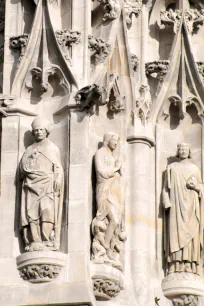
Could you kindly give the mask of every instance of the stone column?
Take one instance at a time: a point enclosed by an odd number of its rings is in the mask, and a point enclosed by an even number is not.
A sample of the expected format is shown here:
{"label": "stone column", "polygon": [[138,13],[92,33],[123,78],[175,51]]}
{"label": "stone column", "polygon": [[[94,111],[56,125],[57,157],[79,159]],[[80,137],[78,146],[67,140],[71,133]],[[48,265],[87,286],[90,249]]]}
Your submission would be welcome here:
{"label": "stone column", "polygon": [[88,34],[91,34],[91,1],[87,0],[73,0],[72,15],[72,30],[76,30],[81,32],[81,42],[78,44],[73,44],[72,49],[72,61],[74,74],[76,75],[79,87],[80,88],[88,84],[89,76],[89,70],[90,62],[88,46]]}
{"label": "stone column", "polygon": [[69,169],[69,193],[68,232],[68,262],[67,281],[74,285],[78,284],[79,288],[84,288],[83,296],[79,296],[79,301],[83,300],[83,302],[91,302],[93,298],[92,289],[91,278],[89,274],[88,264],[90,260],[90,230],[89,211],[91,208],[91,203],[88,203],[88,193],[91,176],[90,171],[91,168],[89,160],[89,118],[85,113],[79,112],[71,112],[70,119],[70,146]]}
{"label": "stone column", "polygon": [[150,262],[152,254],[150,237],[152,224],[154,224],[154,207],[149,207],[152,205],[152,201],[150,192],[151,166],[152,163],[151,158],[151,148],[153,144],[152,140],[139,137],[128,137],[129,147],[129,167],[128,178],[130,194],[129,200],[130,200],[128,212],[126,217],[130,232],[128,236],[130,248],[130,260],[134,290],[139,303],[139,305],[147,305],[149,301],[150,288],[149,287],[149,281],[151,274],[151,266]]}

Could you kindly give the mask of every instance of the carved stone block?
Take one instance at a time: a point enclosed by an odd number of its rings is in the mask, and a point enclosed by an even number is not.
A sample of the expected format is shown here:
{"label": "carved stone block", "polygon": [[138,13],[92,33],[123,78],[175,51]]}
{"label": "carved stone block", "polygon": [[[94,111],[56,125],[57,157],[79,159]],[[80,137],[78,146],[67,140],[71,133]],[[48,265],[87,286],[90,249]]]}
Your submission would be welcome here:
{"label": "carved stone block", "polygon": [[21,278],[32,283],[36,283],[49,282],[56,278],[59,274],[65,263],[67,259],[67,255],[57,252],[47,252],[39,251],[41,252],[33,251],[35,252],[31,252],[23,254],[17,257],[17,267],[19,271],[20,275]]}
{"label": "carved stone block", "polygon": [[92,277],[94,294],[97,300],[107,301],[117,296],[120,292],[120,291],[124,289],[124,277],[121,271],[105,264],[92,264],[91,267],[91,273]]}

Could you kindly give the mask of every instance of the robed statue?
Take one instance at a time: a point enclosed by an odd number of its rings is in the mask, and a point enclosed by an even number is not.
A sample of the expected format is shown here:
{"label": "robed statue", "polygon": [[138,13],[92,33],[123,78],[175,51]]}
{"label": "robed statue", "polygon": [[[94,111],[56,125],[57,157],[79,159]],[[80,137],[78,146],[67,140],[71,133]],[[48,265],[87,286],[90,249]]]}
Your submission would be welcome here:
{"label": "robed statue", "polygon": [[20,174],[23,181],[22,187],[21,220],[21,226],[23,230],[23,234],[25,245],[25,250],[28,251],[54,250],[58,250],[60,246],[60,235],[62,214],[63,196],[64,178],[59,149],[55,144],[51,142],[48,138],[50,132],[47,120],[41,117],[36,117],[32,123],[32,133],[34,137],[34,143],[26,149],[20,164]]}
{"label": "robed statue", "polygon": [[189,145],[185,143],[178,144],[177,153],[179,161],[171,164],[167,167],[163,191],[163,203],[165,210],[165,230],[164,245],[168,274],[178,272],[185,272],[199,274],[201,250],[203,246],[204,213],[204,196],[200,170],[191,160],[191,151]]}
{"label": "robed statue", "polygon": [[96,191],[97,211],[96,217],[92,223],[92,232],[94,237],[92,245],[92,258],[95,263],[99,263],[110,262],[114,266],[121,269],[121,265],[118,254],[119,254],[123,243],[126,239],[126,235],[121,225],[124,212],[125,190],[125,181],[123,177],[121,156],[117,160],[113,154],[118,144],[119,136],[114,133],[107,133],[104,135],[103,146],[97,152],[95,156],[95,165],[97,181]]}

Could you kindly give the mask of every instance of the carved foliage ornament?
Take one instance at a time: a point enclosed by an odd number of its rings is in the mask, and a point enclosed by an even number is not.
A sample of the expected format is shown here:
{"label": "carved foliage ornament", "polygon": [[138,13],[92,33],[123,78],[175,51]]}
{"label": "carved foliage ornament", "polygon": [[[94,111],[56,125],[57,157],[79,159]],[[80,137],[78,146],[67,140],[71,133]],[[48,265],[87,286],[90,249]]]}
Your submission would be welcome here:
{"label": "carved foliage ornament", "polygon": [[142,7],[142,0],[133,1],[129,0],[125,0],[124,5],[126,17],[126,20],[127,26],[131,26],[132,24],[132,18],[134,14],[136,16],[134,17],[138,17],[141,11]]}
{"label": "carved foliage ornament", "polygon": [[187,29],[191,35],[198,25],[203,24],[204,18],[204,10],[190,9],[182,11],[183,10],[175,10],[175,11],[171,9],[166,11],[167,10],[163,9],[160,14],[161,18],[161,22],[163,26],[168,25],[172,25],[174,30],[175,35],[177,33],[181,24],[183,18],[184,18],[187,28]]}
{"label": "carved foliage ornament", "polygon": [[197,306],[198,304],[198,296],[190,295],[182,295],[182,296],[175,298],[172,300],[174,306]]}
{"label": "carved foliage ornament", "polygon": [[[113,20],[118,18],[120,14],[120,1],[118,0],[97,0],[103,8],[103,9],[105,13],[103,17],[103,21]],[[93,1],[95,0],[91,0]]]}
{"label": "carved foliage ornament", "polygon": [[184,16],[186,23],[188,31],[192,34],[194,29],[198,26],[198,25],[203,24],[204,18],[204,9],[203,9],[199,11],[195,9],[184,10]]}
{"label": "carved foliage ornament", "polygon": [[165,27],[167,25],[169,25],[173,26],[174,33],[176,34],[178,31],[181,23],[182,17],[182,11],[180,10],[175,10],[175,11],[171,9],[167,11],[164,9],[162,9],[160,13],[161,21],[162,25]]}
{"label": "carved foliage ornament", "polygon": [[47,264],[37,264],[33,265],[29,265],[20,269],[20,276],[25,280],[27,280],[31,282],[46,282],[50,281],[54,279],[58,276],[60,272],[62,267],[60,266],[53,265]]}
{"label": "carved foliage ornament", "polygon": [[96,299],[100,299],[109,300],[112,298],[117,296],[120,292],[123,289],[118,281],[110,279],[93,279],[93,284],[94,294],[96,298]]}
{"label": "carved foliage ornament", "polygon": [[96,64],[101,63],[103,63],[110,53],[111,49],[111,48],[110,44],[107,43],[103,40],[99,38],[97,38],[93,36],[89,35],[88,40],[89,49],[92,51],[91,56],[93,57]]}
{"label": "carved foliage ornament", "polygon": [[60,30],[55,32],[55,33],[58,43],[60,46],[66,60],[70,62],[71,62],[71,60],[70,49],[73,44],[77,44],[80,43],[81,39],[81,32],[77,31],[71,30],[64,29],[66,30]]}
{"label": "carved foliage ornament", "polygon": [[124,2],[124,6],[126,18],[126,23],[129,28],[132,24],[132,18],[134,14],[136,18],[139,16],[142,10],[142,5],[146,5],[147,10],[150,10],[152,6],[152,0],[125,0]]}

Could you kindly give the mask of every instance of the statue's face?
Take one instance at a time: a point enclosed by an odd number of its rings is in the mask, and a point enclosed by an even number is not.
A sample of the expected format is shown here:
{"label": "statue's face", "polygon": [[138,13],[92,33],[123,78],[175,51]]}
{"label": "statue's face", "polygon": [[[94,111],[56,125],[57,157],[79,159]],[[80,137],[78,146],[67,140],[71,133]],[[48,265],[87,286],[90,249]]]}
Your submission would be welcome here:
{"label": "statue's face", "polygon": [[179,156],[181,159],[185,159],[189,157],[190,150],[189,146],[185,145],[181,145],[178,152]]}
{"label": "statue's face", "polygon": [[117,136],[112,136],[110,140],[109,141],[108,146],[110,149],[112,151],[116,149],[118,143],[118,139]]}
{"label": "statue's face", "polygon": [[44,140],[47,136],[47,132],[45,128],[41,126],[36,127],[33,131],[34,137],[37,142]]}

